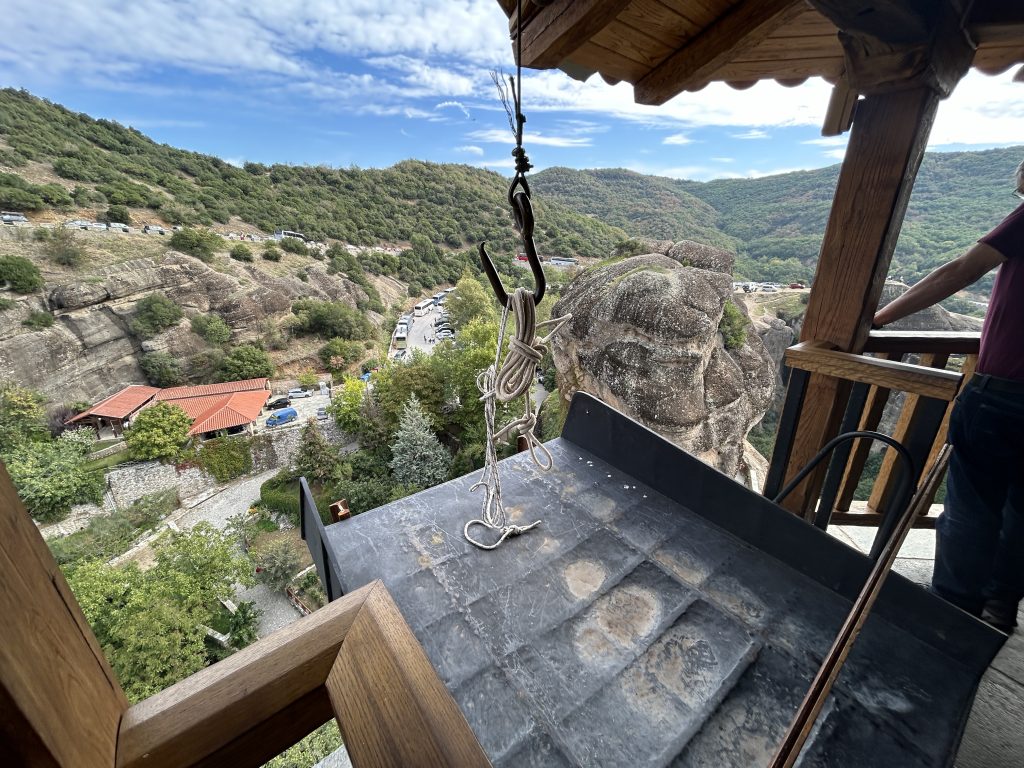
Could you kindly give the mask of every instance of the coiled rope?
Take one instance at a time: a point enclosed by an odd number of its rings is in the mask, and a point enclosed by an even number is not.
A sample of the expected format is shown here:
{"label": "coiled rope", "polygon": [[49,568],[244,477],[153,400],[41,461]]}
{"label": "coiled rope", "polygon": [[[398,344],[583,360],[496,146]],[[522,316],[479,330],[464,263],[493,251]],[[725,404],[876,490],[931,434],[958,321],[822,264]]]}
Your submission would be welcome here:
{"label": "coiled rope", "polygon": [[[484,488],[481,517],[467,522],[464,528],[464,536],[472,545],[485,550],[494,550],[510,537],[522,534],[541,524],[540,519],[524,526],[510,524],[504,507],[498,466],[497,443],[506,441],[513,432],[525,437],[531,459],[542,471],[549,471],[554,463],[550,452],[536,436],[537,410],[533,405],[532,395],[537,365],[543,358],[550,340],[572,316],[568,314],[537,324],[533,293],[526,288],[517,288],[503,309],[494,363],[478,375],[477,384],[484,406],[486,432],[485,463],[481,479],[470,489]],[[495,432],[496,405],[515,399],[524,396],[524,414]],[[499,533],[499,538],[490,545],[474,539],[469,531],[474,526],[481,526]],[[500,364],[510,312],[515,317],[516,332],[509,340],[509,347],[504,363]],[[538,338],[536,334],[540,328],[551,328],[546,337]]]}

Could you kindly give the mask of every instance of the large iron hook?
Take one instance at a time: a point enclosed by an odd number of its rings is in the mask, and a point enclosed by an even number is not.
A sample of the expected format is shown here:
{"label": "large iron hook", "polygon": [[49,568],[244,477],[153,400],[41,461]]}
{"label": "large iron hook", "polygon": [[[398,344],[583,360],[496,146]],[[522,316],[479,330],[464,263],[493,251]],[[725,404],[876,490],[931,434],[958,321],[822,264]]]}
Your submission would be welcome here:
{"label": "large iron hook", "polygon": [[[528,187],[525,180],[517,176],[509,190],[509,199],[514,217],[521,234],[525,253],[534,277],[536,287],[533,293],[534,305],[539,305],[544,295],[546,287],[546,279],[534,241],[534,231],[535,221]],[[492,261],[485,249],[485,242],[479,245],[479,253],[483,269],[488,278],[496,298],[502,307],[508,306],[508,295],[503,286]],[[522,185],[524,189],[515,191],[516,185]]]}

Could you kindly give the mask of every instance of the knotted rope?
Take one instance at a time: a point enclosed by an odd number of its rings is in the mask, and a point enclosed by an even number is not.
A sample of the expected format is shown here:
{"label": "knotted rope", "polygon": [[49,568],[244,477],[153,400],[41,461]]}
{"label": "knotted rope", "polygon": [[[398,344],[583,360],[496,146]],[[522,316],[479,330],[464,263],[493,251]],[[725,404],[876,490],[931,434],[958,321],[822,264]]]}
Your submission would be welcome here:
{"label": "knotted rope", "polygon": [[[476,382],[483,402],[486,428],[485,461],[482,477],[470,489],[485,488],[481,518],[471,520],[464,526],[464,537],[472,544],[483,550],[496,550],[507,538],[527,532],[540,524],[540,519],[524,526],[510,524],[503,504],[496,444],[505,440],[514,432],[525,437],[531,459],[542,471],[550,471],[553,461],[550,452],[533,432],[537,421],[537,411],[533,406],[532,394],[537,365],[542,359],[551,338],[572,316],[567,315],[540,323],[536,323],[536,310],[532,292],[522,287],[511,294],[502,314],[494,363],[478,375]],[[524,395],[524,414],[495,432],[496,405],[516,399]],[[485,544],[473,538],[469,530],[476,524],[500,533],[500,537],[493,544]],[[509,348],[504,363],[500,365],[510,311],[514,315],[516,326],[515,334],[509,339]],[[537,329],[551,327],[547,337],[537,338]]]}

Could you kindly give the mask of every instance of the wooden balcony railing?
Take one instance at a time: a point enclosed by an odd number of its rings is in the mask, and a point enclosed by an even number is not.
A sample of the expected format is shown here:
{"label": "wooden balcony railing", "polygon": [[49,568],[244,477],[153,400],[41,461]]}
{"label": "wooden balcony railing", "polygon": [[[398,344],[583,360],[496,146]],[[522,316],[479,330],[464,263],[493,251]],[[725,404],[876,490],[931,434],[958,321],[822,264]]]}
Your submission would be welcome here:
{"label": "wooden balcony railing", "polygon": [[75,768],[146,768],[194,766],[259,766],[335,716],[354,766],[488,766],[490,761],[382,583],[375,581],[136,705],[129,706],[60,570],[0,464],[0,694],[0,753],[3,765]]}
{"label": "wooden balcony railing", "polygon": [[[769,474],[764,488],[765,496],[774,497],[787,479],[800,468],[788,466],[797,424],[805,409],[813,406],[802,399],[811,374],[841,380],[845,389],[847,406],[839,431],[877,430],[889,402],[899,408],[892,436],[907,448],[915,462],[914,487],[934,464],[941,446],[945,443],[952,402],[966,379],[973,373],[981,337],[976,333],[872,331],[862,355],[837,352],[818,342],[803,342],[787,350],[786,362],[792,371]],[[895,451],[887,448],[865,512],[851,512],[851,503],[872,447],[868,441],[840,447],[818,477],[817,508],[812,520],[822,528],[831,523],[879,526],[894,504],[902,467]],[[916,527],[933,527],[935,519],[924,515],[915,520]],[[912,355],[915,363],[903,362]]]}

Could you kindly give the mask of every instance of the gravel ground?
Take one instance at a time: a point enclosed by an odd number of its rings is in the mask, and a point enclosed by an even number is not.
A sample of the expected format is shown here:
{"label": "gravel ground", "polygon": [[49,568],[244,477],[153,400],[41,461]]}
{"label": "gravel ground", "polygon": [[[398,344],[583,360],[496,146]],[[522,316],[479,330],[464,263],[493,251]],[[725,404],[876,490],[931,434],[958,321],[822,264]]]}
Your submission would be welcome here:
{"label": "gravel ground", "polygon": [[259,634],[261,638],[301,618],[299,611],[292,606],[283,591],[274,592],[264,584],[257,584],[253,587],[238,589],[236,593],[239,601],[253,601],[259,609],[263,612],[259,620]]}
{"label": "gravel ground", "polygon": [[201,521],[208,522],[218,529],[225,529],[228,517],[246,511],[253,502],[259,499],[260,486],[278,472],[274,469],[242,480],[225,488],[215,495],[174,518],[179,528],[190,529]]}

